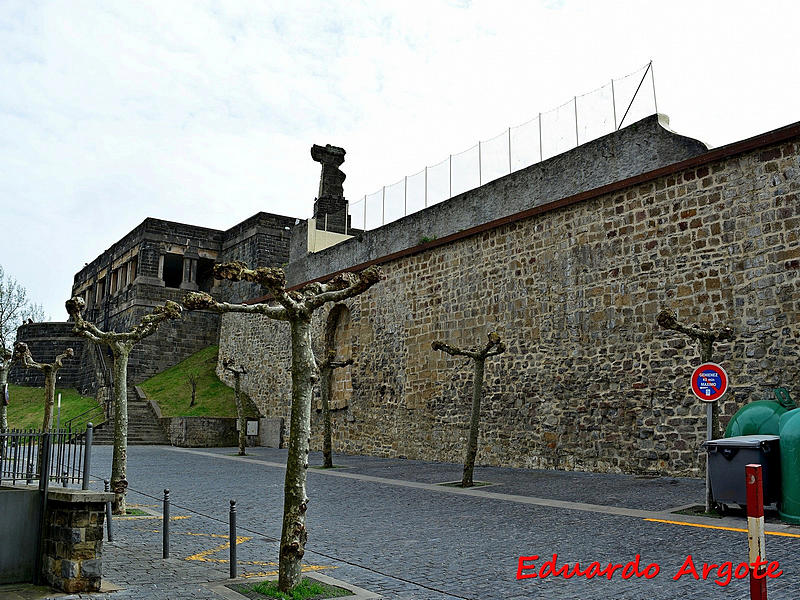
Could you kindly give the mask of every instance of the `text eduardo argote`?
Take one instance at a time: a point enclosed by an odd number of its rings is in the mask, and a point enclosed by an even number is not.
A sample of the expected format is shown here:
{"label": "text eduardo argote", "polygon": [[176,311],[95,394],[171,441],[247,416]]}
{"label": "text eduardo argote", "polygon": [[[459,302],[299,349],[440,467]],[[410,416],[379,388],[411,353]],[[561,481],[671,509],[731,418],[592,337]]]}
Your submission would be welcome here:
{"label": "text eduardo argote", "polygon": [[[626,563],[607,563],[591,562],[583,568],[578,561],[572,565],[566,563],[558,564],[558,554],[553,554],[551,558],[541,561],[539,555],[519,556],[516,576],[517,580],[556,577],[570,579],[574,577],[582,577],[588,579],[604,577],[609,580],[615,577],[624,580],[635,579],[653,579],[661,573],[661,567],[656,563],[642,564],[639,554]],[[679,569],[670,578],[676,581],[686,578],[701,580],[713,579],[717,585],[726,586],[734,579],[743,579],[749,576],[751,569],[755,569],[755,579],[776,578],[782,575],[778,561],[768,561],[758,558],[754,563],[742,562],[737,564],[730,561],[719,563],[696,563],[692,555],[688,555]]]}

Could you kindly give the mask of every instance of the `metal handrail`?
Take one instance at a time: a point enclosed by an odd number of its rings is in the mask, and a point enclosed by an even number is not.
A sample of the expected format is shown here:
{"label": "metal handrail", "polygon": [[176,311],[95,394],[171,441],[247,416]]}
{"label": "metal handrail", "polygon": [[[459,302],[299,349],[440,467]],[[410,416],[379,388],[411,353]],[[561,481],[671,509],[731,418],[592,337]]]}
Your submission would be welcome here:
{"label": "metal handrail", "polygon": [[[103,405],[99,404],[84,411],[78,415],[63,422],[62,428],[71,432],[78,429],[78,427],[72,427],[76,422],[80,423],[80,428],[83,429],[89,421],[97,425],[101,424],[105,418],[105,410]],[[89,415],[84,422],[77,421],[85,416]],[[92,418],[95,415],[101,418],[99,421]]]}

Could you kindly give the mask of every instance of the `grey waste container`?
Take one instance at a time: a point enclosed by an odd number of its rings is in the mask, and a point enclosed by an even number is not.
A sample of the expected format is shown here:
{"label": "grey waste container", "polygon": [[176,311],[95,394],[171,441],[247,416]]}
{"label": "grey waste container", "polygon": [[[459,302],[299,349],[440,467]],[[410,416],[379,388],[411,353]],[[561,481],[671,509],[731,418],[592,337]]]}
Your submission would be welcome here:
{"label": "grey waste container", "polygon": [[713,500],[720,503],[735,503],[741,506],[746,506],[746,494],[745,465],[750,464],[762,464],[763,501],[765,505],[777,502],[780,498],[780,480],[781,474],[779,448],[779,435],[747,435],[706,441],[703,445],[709,454],[709,469]]}

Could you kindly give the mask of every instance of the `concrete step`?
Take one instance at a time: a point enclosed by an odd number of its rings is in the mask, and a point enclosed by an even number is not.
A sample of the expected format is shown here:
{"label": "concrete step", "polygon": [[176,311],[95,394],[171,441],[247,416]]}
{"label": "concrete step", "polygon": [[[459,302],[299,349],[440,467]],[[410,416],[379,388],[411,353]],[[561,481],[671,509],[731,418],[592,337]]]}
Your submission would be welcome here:
{"label": "concrete step", "polygon": [[[160,424],[152,410],[149,403],[140,399],[133,386],[129,386],[127,410],[128,414],[128,445],[169,445],[169,439],[161,428]],[[108,422],[95,432],[94,443],[101,445],[109,445],[113,443],[113,422]]]}

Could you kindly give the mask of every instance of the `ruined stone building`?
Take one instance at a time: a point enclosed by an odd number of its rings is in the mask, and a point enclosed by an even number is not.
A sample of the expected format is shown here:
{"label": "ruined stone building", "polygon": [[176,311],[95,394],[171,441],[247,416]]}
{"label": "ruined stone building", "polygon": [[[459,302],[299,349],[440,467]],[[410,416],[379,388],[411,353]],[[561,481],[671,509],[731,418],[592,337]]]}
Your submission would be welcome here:
{"label": "ruined stone building", "polygon": [[[773,387],[784,386],[798,400],[798,353],[800,331],[800,123],[715,149],[667,130],[663,117],[655,116],[370,231],[352,230],[346,217],[340,149],[315,147],[313,154],[324,165],[313,219],[307,221],[261,213],[225,232],[149,219],[76,274],[73,292],[83,295],[97,324],[121,327],[155,304],[180,297],[186,289],[203,289],[227,300],[253,299],[263,292],[251,287],[224,287],[209,276],[212,262],[239,259],[251,265],[284,265],[291,286],[374,264],[382,265],[386,279],[361,296],[319,312],[315,318],[317,352],[331,349],[356,363],[333,374],[334,451],[460,462],[468,429],[471,372],[456,359],[430,349],[435,339],[466,347],[481,344],[490,330],[499,332],[509,349],[487,366],[479,464],[643,473],[694,475],[700,473],[700,443],[704,438],[704,407],[688,392],[689,376],[699,353],[681,337],[658,329],[655,319],[661,308],[673,308],[681,321],[730,324],[736,339],[716,347],[714,359],[726,366],[732,388],[720,405],[723,424],[743,403],[769,396]],[[142,348],[131,376],[135,383],[207,344],[219,342],[221,355],[234,354],[250,373],[243,386],[265,417],[287,418],[289,410],[289,331],[285,324],[249,315],[190,313]],[[317,229],[327,213],[328,232]]]}

